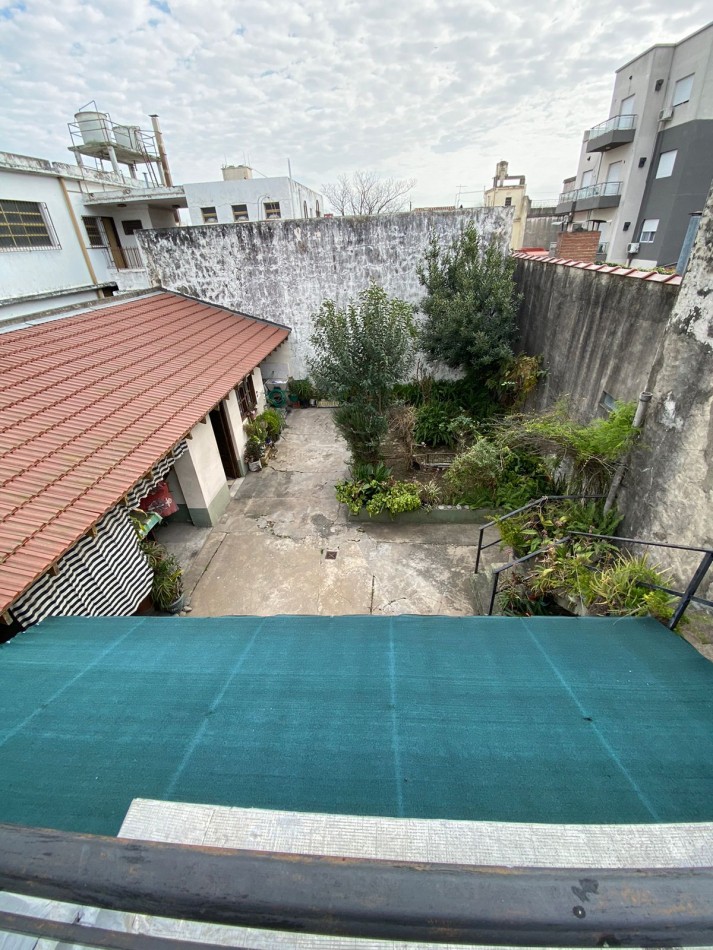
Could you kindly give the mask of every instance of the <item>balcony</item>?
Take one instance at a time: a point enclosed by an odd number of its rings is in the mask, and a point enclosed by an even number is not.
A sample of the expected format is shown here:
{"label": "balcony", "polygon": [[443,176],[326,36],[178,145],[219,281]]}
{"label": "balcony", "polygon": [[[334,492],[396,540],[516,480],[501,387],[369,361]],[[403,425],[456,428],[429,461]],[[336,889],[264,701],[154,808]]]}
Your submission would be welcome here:
{"label": "balcony", "polygon": [[631,142],[635,135],[637,115],[630,114],[628,115],[617,115],[595,126],[589,130],[589,138],[587,144],[587,152],[603,152]]}
{"label": "balcony", "polygon": [[94,246],[96,250],[101,251],[106,264],[110,269],[127,270],[143,270],[144,266],[138,248],[134,247],[126,247]]}
{"label": "balcony", "polygon": [[614,207],[618,206],[620,202],[622,186],[622,182],[603,182],[597,184],[563,193],[559,197],[555,211],[558,215],[571,213],[575,211],[583,211]]}

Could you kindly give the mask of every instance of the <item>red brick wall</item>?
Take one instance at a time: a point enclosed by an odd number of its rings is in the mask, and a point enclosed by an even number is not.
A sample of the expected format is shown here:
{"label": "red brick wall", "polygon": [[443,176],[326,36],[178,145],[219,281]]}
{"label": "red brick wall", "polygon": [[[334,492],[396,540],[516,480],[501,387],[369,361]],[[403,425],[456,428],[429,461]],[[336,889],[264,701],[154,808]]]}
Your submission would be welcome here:
{"label": "red brick wall", "polygon": [[562,232],[558,237],[556,257],[585,262],[594,262],[600,240],[600,231],[577,231],[575,232]]}

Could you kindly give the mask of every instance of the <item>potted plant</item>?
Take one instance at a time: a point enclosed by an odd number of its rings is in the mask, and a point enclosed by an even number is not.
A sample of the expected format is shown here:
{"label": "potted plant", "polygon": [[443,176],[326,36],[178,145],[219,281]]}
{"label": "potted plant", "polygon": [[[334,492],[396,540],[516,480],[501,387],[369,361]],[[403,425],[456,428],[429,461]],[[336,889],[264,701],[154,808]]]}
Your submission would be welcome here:
{"label": "potted plant", "polygon": [[265,452],[265,442],[261,440],[258,436],[252,435],[247,442],[245,450],[245,460],[247,461],[249,470],[255,472],[262,470],[262,458]]}
{"label": "potted plant", "polygon": [[289,391],[291,402],[293,399],[298,401],[301,407],[308,407],[315,395],[315,391],[313,385],[309,379],[289,379]]}
{"label": "potted plant", "polygon": [[175,614],[183,610],[185,599],[183,585],[183,572],[180,564],[175,555],[167,553],[155,563],[152,587],[152,598],[156,607],[170,614]]}

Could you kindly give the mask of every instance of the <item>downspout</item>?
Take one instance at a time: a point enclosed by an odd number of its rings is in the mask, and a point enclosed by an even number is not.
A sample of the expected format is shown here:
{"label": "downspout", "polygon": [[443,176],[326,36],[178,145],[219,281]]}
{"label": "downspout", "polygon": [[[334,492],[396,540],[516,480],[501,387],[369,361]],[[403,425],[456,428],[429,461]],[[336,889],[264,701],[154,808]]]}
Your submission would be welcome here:
{"label": "downspout", "polygon": [[[626,470],[628,460],[631,454],[631,449],[626,455],[619,460],[613,475],[609,491],[604,506],[604,514],[608,513],[613,506]],[[642,426],[653,394],[648,391],[642,391],[640,395],[632,425],[633,429],[640,430]],[[635,433],[635,439],[638,439],[639,433]]]}
{"label": "downspout", "polygon": [[173,183],[167,156],[159,123],[157,113],[150,116],[152,123],[155,139],[159,157],[159,167],[162,173],[164,186],[172,187]]}
{"label": "downspout", "polygon": [[67,209],[71,219],[75,233],[81,249],[92,283],[96,285],[99,283],[95,272],[78,222],[63,178],[59,177],[59,181]]}

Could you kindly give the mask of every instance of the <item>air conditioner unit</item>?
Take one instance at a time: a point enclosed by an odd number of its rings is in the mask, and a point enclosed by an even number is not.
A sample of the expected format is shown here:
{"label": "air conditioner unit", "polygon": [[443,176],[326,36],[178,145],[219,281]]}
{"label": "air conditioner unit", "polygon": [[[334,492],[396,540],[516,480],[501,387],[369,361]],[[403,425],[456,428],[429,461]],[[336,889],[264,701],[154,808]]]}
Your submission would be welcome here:
{"label": "air conditioner unit", "polygon": [[635,255],[639,253],[640,245],[637,241],[636,243],[632,243],[628,244],[627,249],[627,254],[630,256]]}
{"label": "air conditioner unit", "polygon": [[674,115],[674,111],[673,107],[666,107],[660,111],[659,116],[659,121],[667,121],[671,119]]}

